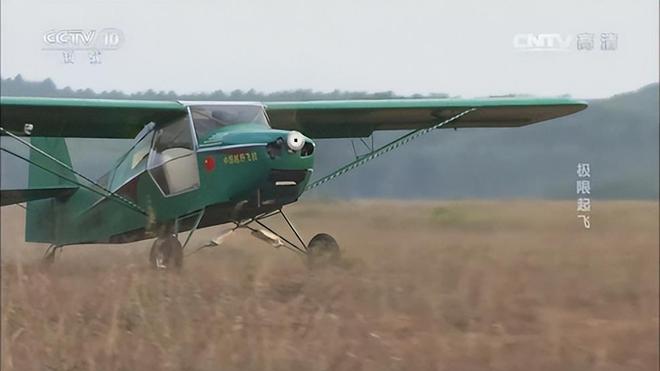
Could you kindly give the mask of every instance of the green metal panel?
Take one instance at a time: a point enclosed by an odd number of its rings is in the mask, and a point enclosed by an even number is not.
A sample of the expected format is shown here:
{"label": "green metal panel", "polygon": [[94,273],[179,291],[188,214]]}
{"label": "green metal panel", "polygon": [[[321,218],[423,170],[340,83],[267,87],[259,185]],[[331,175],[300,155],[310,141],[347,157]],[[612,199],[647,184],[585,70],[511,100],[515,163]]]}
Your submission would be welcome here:
{"label": "green metal panel", "polygon": [[[176,219],[205,208],[220,206],[225,212],[256,198],[272,202],[270,206],[293,202],[303,191],[313,167],[313,157],[285,150],[278,156],[270,157],[265,144],[287,136],[287,130],[298,130],[311,137],[352,137],[369,135],[373,130],[415,129],[428,127],[469,108],[477,109],[442,127],[514,127],[559,117],[585,108],[586,103],[569,99],[532,99],[504,98],[499,99],[471,100],[442,99],[271,103],[267,107],[272,125],[277,131],[255,124],[237,124],[222,128],[202,139],[196,154],[200,181],[199,187],[184,193],[167,197],[161,192],[147,168],[146,161],[136,164],[132,160],[135,148],[118,160],[117,165],[108,176],[110,191],[120,193],[130,191],[130,198],[135,205],[128,205],[111,196],[103,196],[82,187],[66,197],[28,202],[26,240],[31,241],[71,244],[94,242],[122,242],[154,236],[159,223],[169,223]],[[26,122],[34,124],[34,135],[132,138],[149,121],[163,123],[187,115],[187,107],[175,102],[55,99],[43,98],[2,98],[3,125],[6,129],[20,131]],[[29,190],[75,187],[67,181],[34,166],[30,166]],[[67,164],[71,163],[64,138],[35,138],[31,142]],[[304,180],[286,189],[292,191],[283,196],[271,178],[274,171],[304,172]],[[32,150],[31,159],[67,178],[76,179],[74,175]],[[230,216],[223,214],[214,220],[215,224],[229,220]]]}
{"label": "green metal panel", "polygon": [[68,98],[29,97],[3,97],[0,97],[0,104],[8,106],[27,106],[50,107],[96,108],[134,108],[156,110],[179,110],[183,106],[179,103],[175,101],[134,100],[108,99],[90,99]]}
{"label": "green metal panel", "polygon": [[108,100],[102,99],[37,98],[17,97],[0,97],[0,113],[2,117],[2,127],[19,135],[23,135],[24,123],[31,123],[34,127],[31,136],[58,137],[133,138],[149,121],[164,122],[186,114],[186,107],[177,102],[171,101]]}
{"label": "green metal panel", "polygon": [[[44,200],[28,201],[27,206],[25,235],[26,241],[41,242],[50,242],[55,240],[60,220],[60,207],[66,203],[60,198],[49,198]],[[76,175],[35,150],[30,150],[30,160],[35,163],[52,171],[48,172],[34,164],[29,164],[28,177],[28,190],[35,190],[57,188],[75,188],[76,184],[65,179],[77,180]],[[71,167],[71,161],[66,143],[64,138],[48,138],[36,137],[31,139],[31,144],[40,149],[67,165]]]}
{"label": "green metal panel", "polygon": [[[313,169],[313,156],[301,157],[299,153],[289,153],[285,150],[280,157],[273,159],[267,153],[265,143],[285,136],[287,132],[265,128],[247,127],[243,125],[234,125],[222,130],[226,135],[213,135],[219,140],[207,144],[196,154],[201,185],[195,190],[169,197],[163,195],[144,166],[139,166],[135,169],[127,169],[121,161],[112,177],[115,191],[138,171],[139,175],[134,180],[137,184],[137,205],[148,212],[147,217],[128,208],[124,205],[84,189],[79,190],[67,200],[66,204],[60,209],[62,222],[57,224],[57,244],[69,244],[110,241],[111,237],[142,229],[155,234],[154,226],[159,223],[168,222],[211,205],[224,204],[236,204],[253,196],[260,187],[267,183],[271,169]],[[253,156],[248,160],[236,163],[229,163],[224,157],[241,154]],[[210,158],[216,164],[212,170],[204,166],[204,161]],[[297,194],[301,194],[308,179],[296,187]],[[234,147],[242,144],[250,144],[245,147]],[[132,153],[128,153],[126,158],[130,158]]]}
{"label": "green metal panel", "polygon": [[551,119],[579,111],[587,107],[585,102],[564,98],[491,98],[487,99],[412,99],[333,101],[287,102],[267,103],[267,111],[273,128],[289,130],[297,130],[310,137],[317,138],[367,137],[375,130],[411,130],[429,127],[470,108],[477,108],[475,111],[448,125],[443,128],[488,127],[517,127]]}
{"label": "green metal panel", "polygon": [[270,102],[266,104],[268,111],[275,110],[287,110],[294,109],[298,110],[315,109],[333,110],[356,109],[390,109],[413,108],[446,108],[455,107],[459,108],[468,107],[501,107],[524,106],[571,105],[586,105],[586,102],[568,98],[493,98],[471,99],[459,99],[447,98],[445,99],[394,99],[372,100],[345,100],[323,101],[285,102]]}
{"label": "green metal panel", "polygon": [[33,189],[5,189],[1,190],[0,205],[2,206],[9,205],[31,201],[56,197],[63,198],[70,196],[78,188],[72,187],[64,187],[66,188],[58,187],[43,187],[45,188]]}

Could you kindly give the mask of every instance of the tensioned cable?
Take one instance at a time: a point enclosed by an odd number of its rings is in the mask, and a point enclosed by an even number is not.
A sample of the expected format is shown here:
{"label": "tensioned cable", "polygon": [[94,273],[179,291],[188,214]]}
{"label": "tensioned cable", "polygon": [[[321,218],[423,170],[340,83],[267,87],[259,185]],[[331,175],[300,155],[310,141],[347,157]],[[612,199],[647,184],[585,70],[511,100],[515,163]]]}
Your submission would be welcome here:
{"label": "tensioned cable", "polygon": [[[40,168],[41,169],[49,173],[67,181],[97,194],[104,197],[114,200],[125,206],[146,216],[148,216],[146,212],[138,206],[131,202],[118,195],[114,197],[107,197],[113,194],[108,195],[98,190],[84,184],[76,180],[68,178],[33,161],[27,158],[5,148],[0,147],[0,151],[1,150]],[[104,189],[103,186],[99,188]],[[95,182],[94,184],[98,186]]]}
{"label": "tensioned cable", "polygon": [[[33,165],[34,165],[47,172],[79,186],[99,195],[106,197],[109,196],[102,192],[86,185],[82,183],[77,180],[70,179],[47,168],[31,160],[13,152],[5,148],[0,148],[0,150],[4,151]],[[111,198],[125,206],[135,210],[146,216],[148,214],[141,209],[136,205],[135,206],[136,208],[133,207],[134,204],[130,202],[127,204],[120,198],[115,199]]]}
{"label": "tensioned cable", "polygon": [[347,164],[335,171],[309,184],[305,187],[305,191],[309,191],[354,169],[390,151],[398,148],[417,138],[443,126],[467,114],[476,110],[476,108],[470,108],[435,125],[427,128],[415,130],[369,153],[354,161]]}

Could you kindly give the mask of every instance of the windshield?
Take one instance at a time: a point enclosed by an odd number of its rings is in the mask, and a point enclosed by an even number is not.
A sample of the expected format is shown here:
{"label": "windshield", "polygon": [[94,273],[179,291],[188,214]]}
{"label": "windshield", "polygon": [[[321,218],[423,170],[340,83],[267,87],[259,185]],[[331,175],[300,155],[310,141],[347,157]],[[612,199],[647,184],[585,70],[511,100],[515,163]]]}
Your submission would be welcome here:
{"label": "windshield", "polygon": [[267,127],[268,125],[263,106],[259,105],[233,104],[224,104],[220,105],[198,106],[191,107],[193,122],[198,139],[203,140],[220,128],[236,124],[259,124]]}

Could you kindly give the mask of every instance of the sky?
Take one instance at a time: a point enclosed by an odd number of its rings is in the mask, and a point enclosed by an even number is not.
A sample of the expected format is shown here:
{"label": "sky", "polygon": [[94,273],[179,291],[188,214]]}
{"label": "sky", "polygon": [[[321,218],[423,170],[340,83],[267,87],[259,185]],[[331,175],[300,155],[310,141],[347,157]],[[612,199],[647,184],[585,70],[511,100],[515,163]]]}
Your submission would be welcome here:
{"label": "sky", "polygon": [[[446,93],[453,96],[474,97],[515,93],[549,96],[567,94],[579,98],[598,98],[636,89],[658,80],[658,0],[497,0],[426,1],[354,0],[313,1],[293,0],[266,1],[262,0],[203,1],[155,0],[130,1],[66,0],[52,1],[1,0],[0,75],[5,78],[20,74],[31,81],[52,78],[59,87],[88,88],[98,91],[115,89],[129,93],[148,89],[174,91],[180,94],[215,90],[254,89],[265,92],[292,89],[382,91],[393,91],[398,94]],[[98,37],[107,28],[121,32],[120,42],[115,50],[102,50],[100,55],[90,57],[91,50],[77,50],[67,62],[64,51],[47,49],[59,45],[49,44],[44,37],[51,31],[81,30],[87,34],[93,29]],[[593,33],[593,50],[578,50],[578,39]],[[555,50],[527,50],[533,40],[547,41],[542,46],[560,46]],[[601,34],[607,34],[612,48],[612,35],[617,38],[614,50],[601,50]]]}

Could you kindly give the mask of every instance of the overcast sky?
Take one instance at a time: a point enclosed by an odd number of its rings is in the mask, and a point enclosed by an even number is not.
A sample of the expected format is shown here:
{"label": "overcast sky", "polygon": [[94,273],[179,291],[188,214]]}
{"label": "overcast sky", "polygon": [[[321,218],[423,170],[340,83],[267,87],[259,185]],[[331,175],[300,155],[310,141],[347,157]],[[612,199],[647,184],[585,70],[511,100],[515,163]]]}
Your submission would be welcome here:
{"label": "overcast sky", "polygon": [[[569,94],[582,98],[602,97],[635,89],[658,80],[658,0],[543,0],[468,0],[436,1],[339,0],[325,1],[281,0],[179,1],[2,0],[1,75],[6,78],[20,73],[27,79],[39,80],[50,77],[60,86],[131,92],[148,89],[171,90],[182,93],[254,88],[266,92],[287,89],[394,91],[400,94],[442,92],[466,97],[518,93],[541,95]],[[100,64],[90,64],[87,51],[75,52],[72,63],[65,63],[62,51],[45,50],[44,34],[50,30],[100,30],[106,28],[120,29],[125,39],[117,50],[101,52]],[[527,34],[554,34],[572,43],[560,51],[525,51],[514,48],[514,36],[525,38]],[[619,38],[616,50],[600,51],[600,33],[613,33]],[[594,50],[577,50],[577,34],[594,33]]]}

